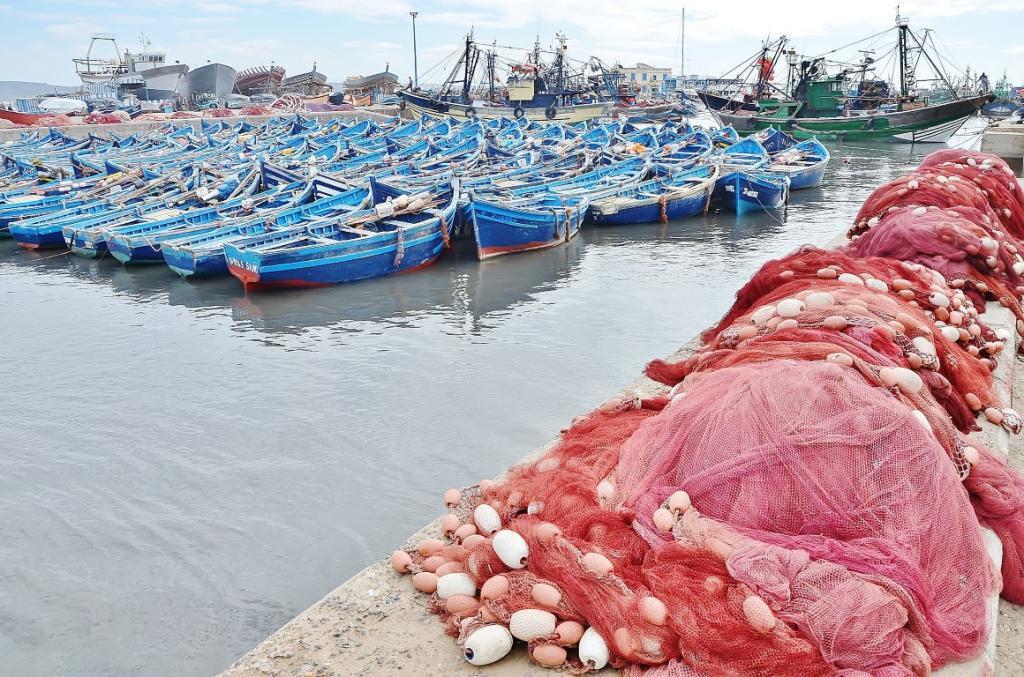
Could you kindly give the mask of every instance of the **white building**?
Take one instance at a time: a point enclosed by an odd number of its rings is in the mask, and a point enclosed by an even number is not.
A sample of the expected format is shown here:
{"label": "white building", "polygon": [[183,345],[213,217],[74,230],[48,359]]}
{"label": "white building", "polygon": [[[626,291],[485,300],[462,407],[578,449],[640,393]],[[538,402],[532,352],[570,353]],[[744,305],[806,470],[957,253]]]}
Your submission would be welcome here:
{"label": "white building", "polygon": [[637,63],[635,67],[618,66],[616,70],[624,74],[624,80],[636,84],[640,97],[663,95],[663,83],[666,77],[670,77],[672,73],[672,68],[659,68],[643,63]]}

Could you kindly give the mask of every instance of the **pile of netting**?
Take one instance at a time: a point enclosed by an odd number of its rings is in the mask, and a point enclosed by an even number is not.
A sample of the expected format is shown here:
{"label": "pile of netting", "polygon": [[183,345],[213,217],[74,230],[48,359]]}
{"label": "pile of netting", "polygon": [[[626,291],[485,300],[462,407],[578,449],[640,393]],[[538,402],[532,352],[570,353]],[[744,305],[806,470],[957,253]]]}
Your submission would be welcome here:
{"label": "pile of netting", "polygon": [[[999,336],[984,322],[984,301],[998,299],[1020,316],[1021,264],[1010,223],[1024,223],[1024,206],[1002,200],[1020,191],[995,189],[1002,166],[991,157],[946,150],[927,159],[914,178],[888,184],[874,193],[860,216],[852,244],[831,251],[808,246],[763,266],[741,290],[726,317],[702,335],[702,347],[684,359],[649,363],[646,374],[663,388],[651,397],[626,396],[572,422],[557,444],[535,461],[512,469],[504,480],[446,492],[439,537],[391,554],[393,568],[409,575],[472,665],[492,664],[522,640],[535,663],[577,674],[612,666],[657,677],[732,675],[926,675],[938,667],[979,656],[989,636],[987,602],[999,589],[1009,601],[1024,603],[1024,481],[974,435],[981,419],[1018,433],[1022,420],[997,396],[992,373],[1009,336]],[[1004,544],[1001,566],[991,561],[981,527],[991,528]],[[936,188],[951,183],[980,187],[979,192]]]}

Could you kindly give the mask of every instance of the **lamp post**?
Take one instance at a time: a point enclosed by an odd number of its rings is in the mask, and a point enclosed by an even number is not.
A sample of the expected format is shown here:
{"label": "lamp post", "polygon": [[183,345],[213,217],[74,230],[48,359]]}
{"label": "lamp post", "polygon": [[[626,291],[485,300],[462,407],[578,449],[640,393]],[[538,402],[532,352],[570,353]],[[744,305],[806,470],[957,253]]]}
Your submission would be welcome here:
{"label": "lamp post", "polygon": [[416,38],[416,25],[415,20],[418,14],[417,10],[408,12],[412,18],[413,39],[414,47],[414,88],[418,90],[418,62]]}

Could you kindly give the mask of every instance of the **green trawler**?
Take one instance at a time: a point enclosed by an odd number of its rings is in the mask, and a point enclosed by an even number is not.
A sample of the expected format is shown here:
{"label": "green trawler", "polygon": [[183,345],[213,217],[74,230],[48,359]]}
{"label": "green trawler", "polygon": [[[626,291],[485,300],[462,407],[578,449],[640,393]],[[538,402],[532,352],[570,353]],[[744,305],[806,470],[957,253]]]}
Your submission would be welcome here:
{"label": "green trawler", "polygon": [[[752,106],[725,106],[714,112],[723,125],[733,125],[740,134],[751,134],[770,127],[782,129],[800,139],[811,138],[850,141],[946,142],[965,122],[994,97],[990,94],[960,95],[927,50],[931,37],[927,30],[921,36],[910,29],[905,19],[897,16],[895,28],[898,43],[892,53],[899,81],[897,90],[886,81],[873,78],[875,63],[870,52],[865,52],[862,62],[852,67],[848,65],[832,76],[827,73],[828,63],[824,57],[800,60],[794,50],[785,50],[785,38],[764,47],[753,61],[758,79],[755,86],[757,111],[747,110]],[[916,65],[923,60],[928,62],[953,97],[949,100],[934,104],[917,92]],[[786,91],[769,82],[774,66],[782,56],[786,57],[790,72]]]}

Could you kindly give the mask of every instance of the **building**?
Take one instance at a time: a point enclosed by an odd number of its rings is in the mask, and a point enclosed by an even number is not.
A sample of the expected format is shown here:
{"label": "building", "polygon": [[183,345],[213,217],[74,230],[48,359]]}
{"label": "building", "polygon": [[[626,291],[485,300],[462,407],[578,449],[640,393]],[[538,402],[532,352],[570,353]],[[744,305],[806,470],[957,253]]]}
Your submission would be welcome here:
{"label": "building", "polygon": [[624,80],[636,84],[639,97],[661,96],[664,94],[664,82],[667,77],[671,77],[672,68],[660,68],[641,63],[637,63],[635,67],[618,66],[616,70],[624,75]]}

